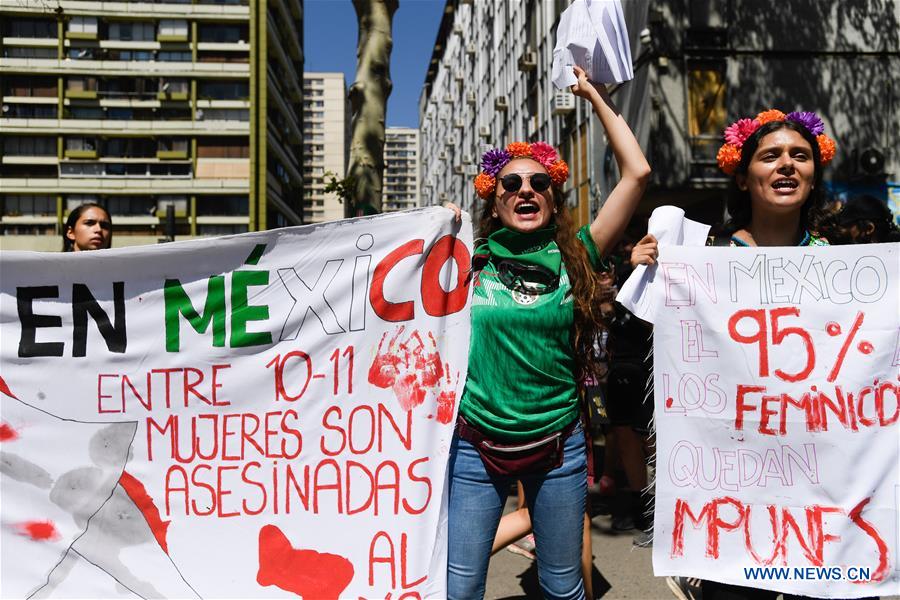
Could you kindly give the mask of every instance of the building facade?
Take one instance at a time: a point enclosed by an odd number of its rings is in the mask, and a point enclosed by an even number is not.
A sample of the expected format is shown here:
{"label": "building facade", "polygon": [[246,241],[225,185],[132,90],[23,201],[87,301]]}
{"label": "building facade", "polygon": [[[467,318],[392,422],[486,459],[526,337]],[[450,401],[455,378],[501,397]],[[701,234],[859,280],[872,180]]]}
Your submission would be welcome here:
{"label": "building facade", "polygon": [[390,212],[420,207],[419,175],[419,130],[413,128],[387,127],[385,133],[385,145],[384,152],[385,168],[382,201],[382,212]]}
{"label": "building facade", "polygon": [[324,191],[332,178],[340,180],[346,175],[349,153],[349,130],[350,110],[344,73],[323,73],[309,72],[304,74],[304,104],[306,119],[304,126],[304,162],[305,189],[304,218],[307,223],[316,223],[344,218],[345,208],[336,193]]}
{"label": "building facade", "polygon": [[[724,126],[770,107],[818,112],[838,145],[838,155],[825,173],[826,184],[835,199],[865,191],[895,201],[895,214],[900,214],[900,97],[900,3],[896,0],[859,0],[809,3],[792,0],[662,0],[621,0],[630,38],[635,77],[631,82],[612,88],[612,97],[634,131],[653,168],[651,183],[638,210],[640,218],[662,203],[683,206],[690,217],[711,223],[723,220],[729,179],[717,170],[715,159]],[[559,148],[572,170],[565,195],[579,222],[584,223],[594,215],[619,177],[600,122],[590,114],[587,102],[554,88],[549,79],[556,25],[571,0],[448,0],[420,100],[423,204],[452,201],[477,214],[480,204],[471,185],[483,150],[517,140],[545,140]],[[784,11],[805,16],[799,20],[783,19]],[[770,20],[762,31],[759,24],[761,18]]]}
{"label": "building facade", "polygon": [[56,249],[65,215],[82,202],[99,202],[109,208],[115,227],[114,245],[154,242],[166,234],[165,217],[169,205],[174,207],[177,238],[235,233],[302,223],[302,136],[303,0],[171,0],[147,2],[0,0],[0,76],[2,83],[0,186],[2,248]]}

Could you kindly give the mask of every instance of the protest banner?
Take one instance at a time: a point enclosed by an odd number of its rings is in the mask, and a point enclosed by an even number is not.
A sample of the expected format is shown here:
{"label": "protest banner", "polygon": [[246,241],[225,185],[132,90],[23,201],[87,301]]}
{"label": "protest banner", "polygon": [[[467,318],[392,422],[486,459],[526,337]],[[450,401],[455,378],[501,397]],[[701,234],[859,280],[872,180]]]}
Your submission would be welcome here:
{"label": "protest banner", "polygon": [[849,598],[900,593],[898,508],[900,497],[900,369],[900,312],[898,244],[847,247],[747,248],[661,247],[658,265],[644,273],[642,296],[619,298],[654,324],[654,390],[657,455],[653,562],[655,575],[683,575],[751,587],[822,597]]}
{"label": "protest banner", "polygon": [[420,598],[445,596],[444,481],[458,395],[465,380],[469,330],[467,277],[472,244],[470,223],[454,224],[449,211],[439,208],[318,225],[147,247],[73,254],[5,253],[0,258],[0,402],[2,597],[189,597]]}

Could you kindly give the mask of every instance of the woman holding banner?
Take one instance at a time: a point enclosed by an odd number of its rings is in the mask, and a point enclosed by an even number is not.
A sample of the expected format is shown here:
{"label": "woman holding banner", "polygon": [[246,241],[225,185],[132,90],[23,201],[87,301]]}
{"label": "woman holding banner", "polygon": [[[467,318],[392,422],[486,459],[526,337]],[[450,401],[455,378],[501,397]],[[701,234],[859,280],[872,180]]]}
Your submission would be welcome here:
{"label": "woman holding banner", "polygon": [[[814,112],[792,112],[787,114],[773,109],[759,113],[755,118],[740,119],[724,130],[725,143],[718,152],[718,165],[728,176],[733,176],[727,206],[731,218],[710,241],[710,245],[740,247],[802,246],[827,246],[830,242],[816,234],[817,224],[822,216],[825,203],[822,181],[822,168],[831,161],[835,153],[835,144],[824,132],[824,124]],[[683,600],[775,600],[782,592],[772,591],[683,577],[669,577],[668,584],[677,597]],[[657,241],[651,234],[639,241],[632,254],[632,264],[654,265],[658,256]],[[803,596],[784,594],[785,600],[797,600]]]}
{"label": "woman holding banner", "polygon": [[516,142],[485,153],[474,187],[484,202],[479,232],[485,243],[476,248],[473,269],[475,273],[469,370],[460,405],[460,415],[450,454],[448,597],[466,599],[483,597],[491,548],[510,485],[519,479],[523,485],[536,540],[539,580],[546,598],[584,598],[581,558],[587,477],[585,437],[581,424],[577,379],[597,369],[592,345],[602,326],[596,302],[597,270],[622,233],[642,195],[651,170],[631,130],[603,88],[590,84],[584,71],[575,66],[576,83],[571,92],[589,101],[606,131],[622,176],[593,222],[576,231],[562,192],[569,169],[549,144]]}

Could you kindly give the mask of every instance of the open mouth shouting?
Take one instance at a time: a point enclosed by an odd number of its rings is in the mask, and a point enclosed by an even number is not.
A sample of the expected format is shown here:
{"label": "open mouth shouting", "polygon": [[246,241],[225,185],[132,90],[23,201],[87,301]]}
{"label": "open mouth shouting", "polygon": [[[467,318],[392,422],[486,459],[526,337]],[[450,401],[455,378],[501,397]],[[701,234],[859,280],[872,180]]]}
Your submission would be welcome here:
{"label": "open mouth shouting", "polygon": [[799,186],[799,182],[795,179],[784,177],[778,179],[771,184],[771,186],[777,193],[788,194],[793,193]]}
{"label": "open mouth shouting", "polygon": [[517,202],[514,208],[515,214],[523,216],[534,215],[540,212],[540,207],[537,202],[530,200],[522,200]]}

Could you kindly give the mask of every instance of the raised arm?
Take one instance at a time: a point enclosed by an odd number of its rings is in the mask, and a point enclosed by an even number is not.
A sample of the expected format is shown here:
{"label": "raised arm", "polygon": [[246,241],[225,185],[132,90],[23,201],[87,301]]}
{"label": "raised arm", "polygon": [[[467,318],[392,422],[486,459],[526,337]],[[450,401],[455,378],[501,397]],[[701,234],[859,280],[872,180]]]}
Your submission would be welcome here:
{"label": "raised arm", "polygon": [[590,226],[591,237],[602,254],[607,254],[612,249],[623,233],[641,198],[648,182],[651,169],[632,131],[611,100],[604,86],[590,83],[583,69],[575,65],[574,70],[579,82],[570,88],[575,95],[589,100],[595,113],[599,118],[605,130],[622,177],[612,191]]}

